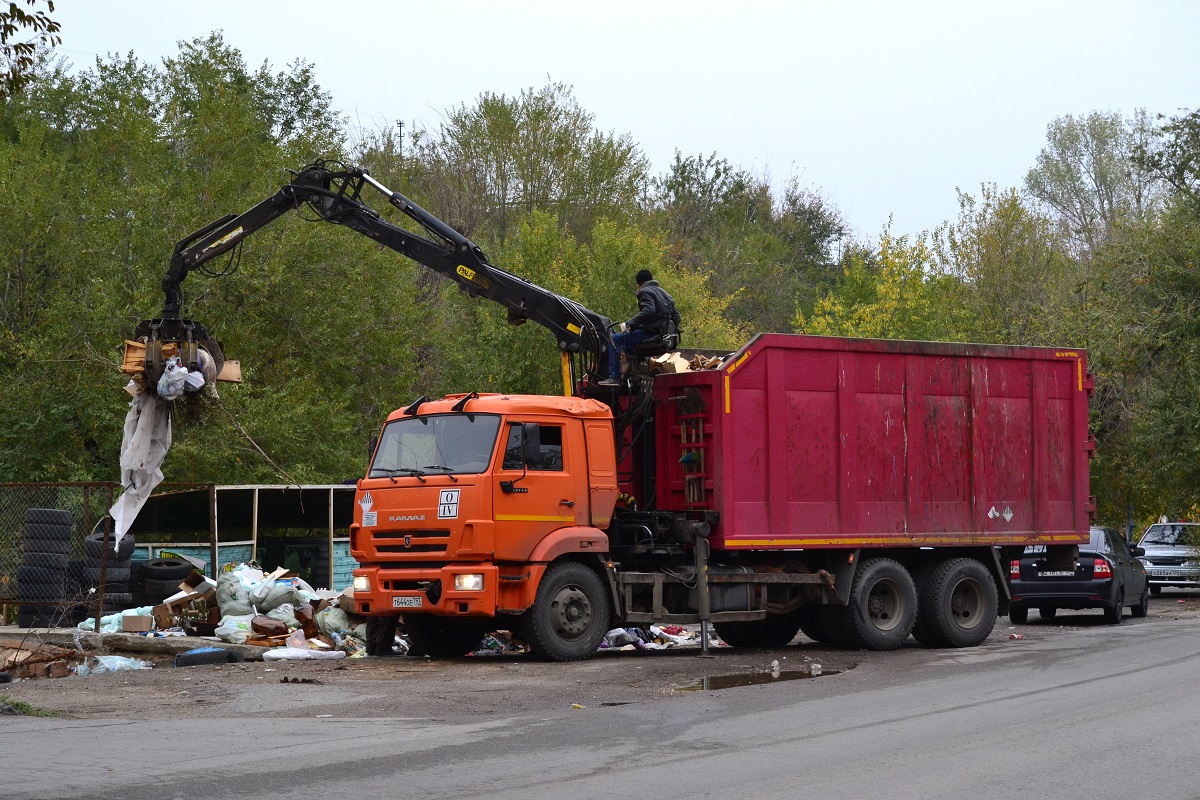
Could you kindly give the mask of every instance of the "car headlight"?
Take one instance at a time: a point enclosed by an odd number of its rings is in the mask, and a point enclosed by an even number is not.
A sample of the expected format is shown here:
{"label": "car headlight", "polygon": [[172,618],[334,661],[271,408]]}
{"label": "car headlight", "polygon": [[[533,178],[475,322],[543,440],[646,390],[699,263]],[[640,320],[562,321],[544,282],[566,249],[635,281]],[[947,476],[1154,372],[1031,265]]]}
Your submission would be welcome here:
{"label": "car headlight", "polygon": [[456,574],[454,577],[454,589],[457,591],[481,591],[483,588],[483,574]]}
{"label": "car headlight", "polygon": [[365,592],[369,593],[371,588],[369,576],[354,576],[352,585],[355,592]]}

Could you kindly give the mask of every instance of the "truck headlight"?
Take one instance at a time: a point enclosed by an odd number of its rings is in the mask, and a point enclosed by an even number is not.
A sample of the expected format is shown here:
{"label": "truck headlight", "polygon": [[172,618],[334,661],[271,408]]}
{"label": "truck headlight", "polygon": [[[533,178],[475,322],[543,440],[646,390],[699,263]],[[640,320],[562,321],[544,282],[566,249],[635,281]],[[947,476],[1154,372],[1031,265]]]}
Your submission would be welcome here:
{"label": "truck headlight", "polygon": [[483,588],[483,574],[456,574],[454,577],[454,589],[457,591],[481,591]]}
{"label": "truck headlight", "polygon": [[360,592],[369,593],[371,588],[369,576],[354,576],[352,585],[355,592]]}

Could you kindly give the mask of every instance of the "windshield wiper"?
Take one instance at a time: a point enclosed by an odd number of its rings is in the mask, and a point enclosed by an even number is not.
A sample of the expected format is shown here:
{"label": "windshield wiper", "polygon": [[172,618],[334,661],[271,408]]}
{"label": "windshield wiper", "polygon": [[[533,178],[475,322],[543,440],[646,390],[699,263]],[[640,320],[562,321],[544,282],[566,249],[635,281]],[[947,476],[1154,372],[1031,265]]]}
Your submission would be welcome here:
{"label": "windshield wiper", "polygon": [[442,471],[451,478],[452,481],[457,483],[458,481],[454,474],[454,470],[453,470],[447,466],[441,465],[426,465],[423,469],[438,470]]}
{"label": "windshield wiper", "polygon": [[395,475],[404,475],[417,477],[422,483],[426,482],[423,476],[427,473],[419,469],[409,468],[391,469],[383,468],[375,468],[371,472],[381,472],[392,480],[396,484]]}

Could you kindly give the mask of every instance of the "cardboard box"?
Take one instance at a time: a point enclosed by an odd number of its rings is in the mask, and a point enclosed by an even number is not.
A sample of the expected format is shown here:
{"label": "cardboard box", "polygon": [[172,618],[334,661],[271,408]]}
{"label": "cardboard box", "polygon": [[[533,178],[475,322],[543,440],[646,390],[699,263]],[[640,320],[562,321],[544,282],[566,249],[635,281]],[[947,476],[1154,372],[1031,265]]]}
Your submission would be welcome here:
{"label": "cardboard box", "polygon": [[190,595],[197,595],[201,599],[215,599],[216,583],[212,581],[203,575],[197,572],[193,572],[180,583],[180,590]]}
{"label": "cardboard box", "polygon": [[122,631],[127,632],[146,632],[154,630],[154,617],[142,615],[126,615],[122,617]]}

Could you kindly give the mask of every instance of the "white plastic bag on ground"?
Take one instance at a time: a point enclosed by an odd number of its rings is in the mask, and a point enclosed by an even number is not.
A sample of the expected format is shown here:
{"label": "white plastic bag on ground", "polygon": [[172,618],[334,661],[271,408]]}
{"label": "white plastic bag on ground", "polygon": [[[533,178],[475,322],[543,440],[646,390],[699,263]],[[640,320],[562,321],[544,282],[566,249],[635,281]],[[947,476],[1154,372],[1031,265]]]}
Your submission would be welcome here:
{"label": "white plastic bag on ground", "polygon": [[331,651],[327,650],[318,651],[305,648],[282,647],[270,649],[263,653],[264,660],[333,660],[342,659],[347,657],[345,652],[335,650]]}
{"label": "white plastic bag on ground", "polygon": [[224,641],[235,644],[245,644],[251,629],[251,622],[256,614],[251,613],[246,615],[224,616],[214,631],[214,634]]}

